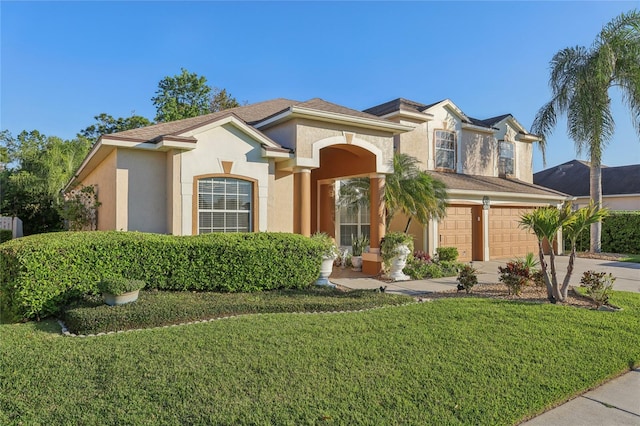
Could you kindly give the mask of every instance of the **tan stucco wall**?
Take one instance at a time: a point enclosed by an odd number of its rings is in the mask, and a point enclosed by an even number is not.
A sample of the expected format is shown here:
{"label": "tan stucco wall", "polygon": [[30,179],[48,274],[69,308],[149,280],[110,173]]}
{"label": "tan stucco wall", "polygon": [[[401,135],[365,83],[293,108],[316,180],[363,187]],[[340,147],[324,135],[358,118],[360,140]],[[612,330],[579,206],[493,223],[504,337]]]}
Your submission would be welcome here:
{"label": "tan stucco wall", "polygon": [[294,121],[287,121],[273,126],[267,129],[263,130],[263,133],[276,142],[282,146],[291,149],[295,149],[296,131],[296,127]]}
{"label": "tan stucco wall", "polygon": [[124,230],[159,233],[167,233],[166,178],[166,154],[162,152],[146,152],[141,150],[125,149],[119,149],[117,162],[118,168],[118,197],[126,197],[128,207],[127,222],[126,227],[122,226]]}
{"label": "tan stucco wall", "polygon": [[93,185],[97,186],[98,200],[101,204],[98,208],[98,222],[97,226],[98,230],[112,230],[116,229],[116,210],[117,206],[116,199],[116,174],[117,152],[115,149],[79,184],[86,186]]}
{"label": "tan stucco wall", "polygon": [[182,200],[180,192],[180,179],[181,157],[181,152],[177,150],[171,150],[166,153],[166,186],[167,190],[166,205],[167,232],[174,235],[182,235],[182,230],[181,225],[182,219],[181,215],[182,211],[181,206]]}
{"label": "tan stucco wall", "polygon": [[258,195],[257,200],[258,206],[254,208],[254,214],[258,213],[258,228],[254,231],[267,231],[268,217],[269,167],[269,160],[262,157],[260,144],[230,123],[204,131],[194,136],[198,139],[196,149],[181,154],[181,169],[180,178],[182,202],[182,235],[192,235],[193,195],[194,176],[225,173],[221,162],[233,162],[230,174],[237,176],[245,177],[258,181],[257,187]]}
{"label": "tan stucco wall", "polygon": [[[640,194],[627,196],[603,196],[603,206],[611,210],[628,211],[640,211]],[[573,204],[579,207],[584,207],[588,205],[590,201],[590,197],[579,197],[574,200]]]}
{"label": "tan stucco wall", "polygon": [[293,204],[293,173],[289,172],[275,171],[275,167],[271,167],[269,177],[268,196],[268,207],[267,230],[271,232],[293,232],[294,212],[296,208]]}
{"label": "tan stucco wall", "polygon": [[462,155],[462,172],[466,174],[489,176],[494,176],[497,160],[497,143],[495,138],[490,134],[463,130],[462,134],[460,151]]}
{"label": "tan stucco wall", "polygon": [[410,155],[416,158],[421,162],[420,167],[426,170],[429,163],[430,152],[429,135],[431,122],[427,122],[418,124],[416,123],[404,120],[400,120],[400,124],[413,125],[417,126],[413,130],[399,135],[398,152]]}

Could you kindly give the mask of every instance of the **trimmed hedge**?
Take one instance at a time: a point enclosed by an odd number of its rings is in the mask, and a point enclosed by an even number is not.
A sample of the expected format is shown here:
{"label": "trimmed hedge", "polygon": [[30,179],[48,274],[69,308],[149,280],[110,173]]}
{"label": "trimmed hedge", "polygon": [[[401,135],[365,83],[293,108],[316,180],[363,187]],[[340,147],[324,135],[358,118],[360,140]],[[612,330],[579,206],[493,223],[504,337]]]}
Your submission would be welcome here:
{"label": "trimmed hedge", "polygon": [[[609,216],[605,217],[602,222],[601,248],[602,252],[609,253],[632,254],[640,254],[640,212],[611,212]],[[590,231],[585,231],[580,236],[577,242],[577,251],[588,251],[590,247]],[[571,250],[568,246],[564,249]]]}
{"label": "trimmed hedge", "polygon": [[12,230],[0,229],[0,244],[4,242],[8,241],[12,239],[13,234]]}
{"label": "trimmed hedge", "polygon": [[241,314],[300,312],[325,312],[367,309],[381,306],[405,304],[414,301],[411,297],[378,292],[370,290],[355,290],[346,292],[330,288],[314,287],[303,290],[277,290],[255,294],[241,293],[225,294],[205,292],[176,292],[142,291],[136,302],[114,307],[106,306],[98,296],[87,296],[84,300],[76,302],[63,312],[62,316],[67,327],[74,334],[93,334],[104,332],[153,327]]}
{"label": "trimmed hedge", "polygon": [[132,232],[107,231],[103,232],[68,232],[35,235],[10,241],[0,247],[0,290],[2,297],[0,309],[6,309],[14,316],[25,318],[39,318],[54,314],[68,301],[85,294],[97,293],[97,283],[104,277],[121,277],[146,281],[148,289],[230,292],[247,292],[286,288],[303,288],[313,283],[318,277],[323,248],[321,244],[301,235],[278,233],[209,234],[196,236],[177,236]]}

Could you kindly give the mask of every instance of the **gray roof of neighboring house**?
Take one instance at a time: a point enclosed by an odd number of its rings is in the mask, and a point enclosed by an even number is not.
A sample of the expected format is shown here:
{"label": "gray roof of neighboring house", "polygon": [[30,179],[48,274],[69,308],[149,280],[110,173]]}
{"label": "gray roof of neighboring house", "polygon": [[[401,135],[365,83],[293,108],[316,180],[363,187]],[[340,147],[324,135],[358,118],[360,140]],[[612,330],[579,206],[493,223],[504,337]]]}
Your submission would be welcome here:
{"label": "gray roof of neighboring house", "polygon": [[[538,172],[534,174],[534,182],[539,185],[569,194],[573,196],[590,196],[590,163],[578,160],[573,160],[557,166]],[[640,164],[638,165],[633,165],[614,167],[602,166],[602,195],[640,194]]]}
{"label": "gray roof of neighboring house", "polygon": [[440,180],[446,185],[448,189],[494,192],[515,193],[524,193],[534,195],[566,197],[566,194],[559,191],[552,190],[541,186],[510,178],[493,177],[487,176],[471,175],[431,171],[426,172]]}
{"label": "gray roof of neighboring house", "polygon": [[341,114],[347,116],[370,119],[388,123],[390,122],[377,116],[338,105],[319,98],[315,98],[302,102],[281,98],[271,100],[225,110],[191,118],[158,124],[111,134],[110,137],[132,139],[148,141],[153,141],[163,136],[180,134],[190,129],[215,121],[232,114],[247,124],[252,125],[283,112],[293,106],[311,109],[319,111]]}

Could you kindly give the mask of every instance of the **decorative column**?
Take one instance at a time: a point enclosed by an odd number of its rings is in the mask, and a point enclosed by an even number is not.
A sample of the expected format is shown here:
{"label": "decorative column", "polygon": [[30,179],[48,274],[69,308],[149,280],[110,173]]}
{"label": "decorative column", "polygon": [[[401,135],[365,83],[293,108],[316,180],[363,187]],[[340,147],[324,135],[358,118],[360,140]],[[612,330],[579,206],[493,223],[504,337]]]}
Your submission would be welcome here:
{"label": "decorative column", "polygon": [[489,196],[484,196],[482,200],[482,223],[483,227],[482,231],[483,247],[483,261],[489,261],[490,259],[489,222],[489,211],[491,202]]}
{"label": "decorative column", "polygon": [[382,268],[382,258],[380,254],[380,241],[385,235],[386,224],[385,217],[385,174],[370,174],[370,252],[363,254],[363,273],[375,275],[380,273]]}
{"label": "decorative column", "polygon": [[294,173],[294,232],[302,235],[311,236],[311,170],[304,168],[295,168]]}
{"label": "decorative column", "polygon": [[327,182],[323,182],[319,184],[319,209],[318,230],[327,234],[335,238],[335,200],[334,181],[329,181]]}

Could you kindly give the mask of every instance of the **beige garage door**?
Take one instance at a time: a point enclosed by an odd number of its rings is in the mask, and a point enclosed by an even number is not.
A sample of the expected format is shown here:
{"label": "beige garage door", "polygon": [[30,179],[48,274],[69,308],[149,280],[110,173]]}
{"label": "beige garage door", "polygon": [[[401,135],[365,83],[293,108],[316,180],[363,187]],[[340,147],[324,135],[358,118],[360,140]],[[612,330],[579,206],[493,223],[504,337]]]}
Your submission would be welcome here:
{"label": "beige garage door", "polygon": [[459,254],[459,261],[466,262],[472,260],[472,234],[472,208],[464,206],[448,206],[446,216],[443,220],[439,222],[438,229],[439,238],[438,242],[438,246],[457,247]]}
{"label": "beige garage door", "polygon": [[489,211],[489,250],[491,259],[497,259],[523,257],[529,252],[537,254],[538,250],[537,241],[534,235],[529,231],[523,230],[518,226],[520,218],[522,214],[531,212],[533,208],[507,207],[491,207]]}

